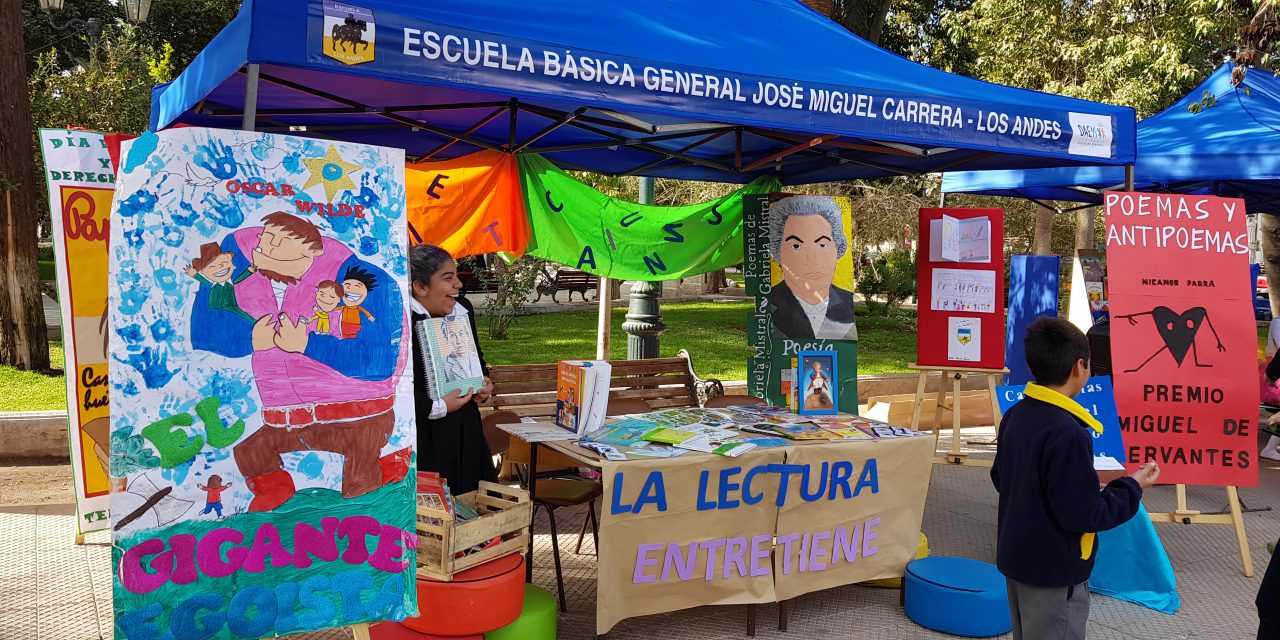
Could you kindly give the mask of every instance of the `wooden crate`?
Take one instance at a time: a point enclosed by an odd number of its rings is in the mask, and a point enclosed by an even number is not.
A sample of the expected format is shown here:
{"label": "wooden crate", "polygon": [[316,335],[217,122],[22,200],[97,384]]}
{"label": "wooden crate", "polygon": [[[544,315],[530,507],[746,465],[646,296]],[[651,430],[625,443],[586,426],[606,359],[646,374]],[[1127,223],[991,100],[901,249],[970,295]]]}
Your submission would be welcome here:
{"label": "wooden crate", "polygon": [[[419,576],[450,582],[455,574],[502,556],[525,551],[529,542],[532,508],[527,491],[490,482],[481,481],[477,490],[454,498],[471,506],[480,514],[479,518],[465,522],[455,522],[452,514],[418,504],[417,509],[417,529],[419,544],[417,551]],[[501,542],[479,552],[458,557],[459,552],[500,537]]]}

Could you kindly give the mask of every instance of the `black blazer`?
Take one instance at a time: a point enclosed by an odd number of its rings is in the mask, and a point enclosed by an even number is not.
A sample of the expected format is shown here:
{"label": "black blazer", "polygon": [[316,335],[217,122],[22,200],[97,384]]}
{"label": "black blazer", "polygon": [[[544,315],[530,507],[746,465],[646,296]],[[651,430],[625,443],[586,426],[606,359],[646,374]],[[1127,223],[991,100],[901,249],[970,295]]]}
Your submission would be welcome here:
{"label": "black blazer", "polygon": [[[771,319],[774,335],[794,340],[810,340],[815,339],[814,331],[803,308],[784,280],[773,288],[770,294]],[[826,316],[827,320],[848,324],[855,324],[853,293],[832,285],[830,288]]]}
{"label": "black blazer", "polygon": [[[417,434],[418,470],[439,472],[447,481],[454,496],[477,490],[479,480],[496,481],[496,473],[489,448],[484,437],[479,411],[474,399],[455,411],[435,421],[429,418],[433,401],[427,393],[425,367],[417,333],[417,322],[426,318],[423,314],[412,313],[413,337],[414,392]],[[473,306],[466,298],[458,297],[458,303],[468,310],[472,335],[477,337],[476,347],[485,376],[490,374],[479,343]]]}

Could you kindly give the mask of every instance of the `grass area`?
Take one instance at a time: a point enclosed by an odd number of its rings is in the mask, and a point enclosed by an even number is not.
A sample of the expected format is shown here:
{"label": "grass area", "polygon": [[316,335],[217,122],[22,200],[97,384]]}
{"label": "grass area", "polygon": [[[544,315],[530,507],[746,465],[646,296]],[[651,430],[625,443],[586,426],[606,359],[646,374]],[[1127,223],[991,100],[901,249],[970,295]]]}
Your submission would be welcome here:
{"label": "grass area", "polygon": [[[66,401],[65,378],[61,376],[52,376],[0,366],[0,412],[52,410],[65,410],[67,406]],[[50,358],[52,366],[56,368],[62,368],[65,361],[62,342],[50,342]]]}
{"label": "grass area", "polygon": [[51,260],[38,260],[38,269],[39,279],[42,281],[52,281],[56,279],[55,262]]}
{"label": "grass area", "polygon": [[[686,302],[664,302],[661,307],[664,322],[668,327],[661,340],[661,354],[672,358],[683,348],[691,352],[698,375],[726,380],[741,380],[746,378],[746,362],[752,351],[747,345],[746,323],[751,304],[747,302],[690,301]],[[481,344],[489,364],[525,364],[594,357],[597,317],[594,309],[570,312],[538,314],[519,318],[511,328],[509,340],[488,340],[483,316],[477,318]],[[900,312],[889,317],[869,317],[864,306],[857,308],[859,339],[858,373],[867,374],[906,372],[905,366],[916,356],[916,327],[913,312]],[[0,367],[0,412],[66,409],[65,378]],[[614,309],[613,314],[611,358],[626,358],[627,337],[620,327],[625,321],[625,309]],[[50,345],[52,366],[63,367],[63,345],[54,341]]]}
{"label": "grass area", "polygon": [[[750,302],[664,302],[661,307],[663,322],[668,326],[661,340],[662,356],[675,356],[682,347],[693,355],[695,369],[699,375],[727,380],[745,380],[747,358],[754,352],[747,345],[746,320],[751,308]],[[481,344],[489,364],[520,364],[594,357],[597,317],[594,310],[529,315],[517,319],[506,341],[488,341],[483,317],[477,318]],[[864,306],[858,309],[859,345],[858,369],[861,374],[906,372],[906,364],[915,360],[916,334],[913,314],[887,317],[869,317]],[[613,309],[611,357],[618,360],[626,357],[626,335],[621,329],[626,309]]]}

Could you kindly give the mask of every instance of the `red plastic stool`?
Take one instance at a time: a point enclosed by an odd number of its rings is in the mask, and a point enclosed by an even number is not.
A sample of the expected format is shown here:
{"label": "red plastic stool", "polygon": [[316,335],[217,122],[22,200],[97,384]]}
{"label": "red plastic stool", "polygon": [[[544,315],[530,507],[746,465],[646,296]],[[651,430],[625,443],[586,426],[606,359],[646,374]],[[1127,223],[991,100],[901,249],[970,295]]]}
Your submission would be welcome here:
{"label": "red plastic stool", "polygon": [[484,636],[479,634],[463,636],[443,636],[419,633],[399,623],[393,622],[383,622],[370,627],[370,640],[484,640]]}
{"label": "red plastic stool", "polygon": [[523,608],[525,567],[523,554],[512,554],[483,564],[456,575],[453,581],[445,582],[419,577],[417,582],[420,616],[403,620],[402,625],[420,633],[448,636],[467,636],[485,633],[508,625],[519,617]]}

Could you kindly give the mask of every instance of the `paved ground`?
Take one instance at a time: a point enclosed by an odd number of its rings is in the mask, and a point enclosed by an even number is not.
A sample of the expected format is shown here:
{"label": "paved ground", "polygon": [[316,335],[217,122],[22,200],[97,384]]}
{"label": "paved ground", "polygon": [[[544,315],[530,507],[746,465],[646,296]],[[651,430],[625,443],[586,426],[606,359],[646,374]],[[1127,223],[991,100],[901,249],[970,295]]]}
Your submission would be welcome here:
{"label": "paved ground", "polygon": [[[0,507],[0,640],[87,640],[112,638],[110,545],[106,534],[92,534],[84,547],[72,544],[73,510],[69,504],[24,507]],[[1280,536],[1280,511],[1268,510],[1245,514],[1256,577],[1243,578],[1232,528],[1218,525],[1157,525],[1178,577],[1183,608],[1172,617],[1102,596],[1094,596],[1088,637],[1096,640],[1212,638],[1222,640],[1242,640],[1255,637],[1257,620],[1253,600],[1269,556],[1264,546]],[[793,601],[789,633],[776,631],[777,606],[760,606],[758,638],[798,640],[822,638],[911,639],[947,637],[921,629],[902,616],[898,591],[851,586],[804,596]],[[924,522],[932,553],[994,560],[995,496],[983,468],[935,466]],[[742,638],[745,633],[743,606],[692,609],[622,622],[607,636],[612,640],[663,638]],[[581,556],[564,552],[569,612],[560,619],[560,638],[587,639],[594,635],[595,575],[593,549],[589,535]],[[1280,507],[1280,464],[1270,462],[1261,469],[1261,487],[1240,490],[1245,504],[1252,508]],[[535,583],[554,591],[550,544],[545,520],[538,521]],[[1190,508],[1216,512],[1226,504],[1224,489],[1190,488]],[[572,550],[582,514],[560,509],[561,549]],[[1151,512],[1173,509],[1174,488],[1159,487],[1149,492],[1145,503]],[[344,629],[298,637],[310,640],[349,638]],[[987,447],[969,447],[976,457],[990,455]],[[977,437],[983,430],[971,430],[965,436]]]}

